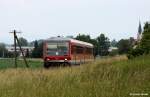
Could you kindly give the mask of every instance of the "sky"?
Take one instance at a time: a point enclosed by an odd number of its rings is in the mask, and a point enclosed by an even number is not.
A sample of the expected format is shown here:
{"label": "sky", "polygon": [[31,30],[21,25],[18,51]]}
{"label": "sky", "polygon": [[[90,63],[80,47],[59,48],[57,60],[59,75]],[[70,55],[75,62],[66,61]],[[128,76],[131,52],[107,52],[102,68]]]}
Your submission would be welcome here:
{"label": "sky", "polygon": [[125,39],[131,37],[136,37],[139,23],[140,20],[143,27],[146,21],[150,21],[150,11],[149,13],[150,8],[149,3],[150,5],[150,0],[0,0],[0,42],[3,42],[9,44],[13,43],[13,36],[10,32],[14,30],[15,29],[23,33],[17,35],[20,37],[23,37],[30,41],[41,39],[46,39],[50,37],[61,36],[75,36],[79,34],[87,34],[91,36],[92,38],[96,38],[98,36],[102,33],[106,35],[111,40],[115,39],[119,40],[123,38]]}

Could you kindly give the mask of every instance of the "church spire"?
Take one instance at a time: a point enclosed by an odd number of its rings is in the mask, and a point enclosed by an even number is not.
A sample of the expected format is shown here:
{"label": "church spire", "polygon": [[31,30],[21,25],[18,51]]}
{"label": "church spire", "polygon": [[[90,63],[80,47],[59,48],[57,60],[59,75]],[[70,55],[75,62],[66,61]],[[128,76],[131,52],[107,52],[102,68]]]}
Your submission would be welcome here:
{"label": "church spire", "polygon": [[139,21],[138,33],[139,34],[143,33],[142,32],[141,22]]}
{"label": "church spire", "polygon": [[142,29],[141,22],[139,20],[139,24],[137,36],[137,41],[139,42],[141,40],[142,36]]}

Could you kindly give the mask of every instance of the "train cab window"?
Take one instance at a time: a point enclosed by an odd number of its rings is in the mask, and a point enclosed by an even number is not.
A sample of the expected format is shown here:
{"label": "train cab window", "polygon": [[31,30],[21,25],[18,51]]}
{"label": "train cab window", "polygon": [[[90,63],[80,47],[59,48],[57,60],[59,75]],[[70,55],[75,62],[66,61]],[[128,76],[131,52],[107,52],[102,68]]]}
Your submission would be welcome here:
{"label": "train cab window", "polygon": [[68,43],[58,43],[57,45],[59,54],[62,55],[67,55],[68,53],[69,46]]}
{"label": "train cab window", "polygon": [[61,43],[61,42],[57,43],[48,43],[47,45],[47,49],[48,55],[68,55],[68,54],[69,50],[68,52],[69,48],[69,44],[64,42]]}

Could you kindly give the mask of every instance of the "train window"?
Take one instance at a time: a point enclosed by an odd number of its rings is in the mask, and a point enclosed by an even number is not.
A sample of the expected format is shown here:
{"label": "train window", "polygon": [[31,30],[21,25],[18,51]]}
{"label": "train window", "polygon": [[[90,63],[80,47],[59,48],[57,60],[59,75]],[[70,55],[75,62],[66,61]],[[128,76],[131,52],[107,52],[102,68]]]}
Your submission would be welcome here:
{"label": "train window", "polygon": [[86,48],[86,54],[92,54],[93,53],[93,49],[91,48]]}
{"label": "train window", "polygon": [[57,43],[48,43],[47,48],[48,46],[47,51],[48,53],[46,54],[51,55],[67,55],[68,53],[69,48],[69,44],[67,43],[62,42],[61,44],[61,42],[59,43],[55,42]]}
{"label": "train window", "polygon": [[71,54],[75,54],[73,53],[79,54],[83,54],[85,52],[87,54],[92,54],[93,53],[93,49],[91,48],[78,46],[71,46]]}
{"label": "train window", "polygon": [[58,51],[60,55],[67,55],[68,53],[68,48],[69,50],[68,43],[59,43],[57,44],[58,46]]}
{"label": "train window", "polygon": [[55,43],[48,43],[48,50],[57,50],[57,44]]}
{"label": "train window", "polygon": [[84,48],[80,46],[76,46],[76,53],[78,54],[82,54],[84,50]]}

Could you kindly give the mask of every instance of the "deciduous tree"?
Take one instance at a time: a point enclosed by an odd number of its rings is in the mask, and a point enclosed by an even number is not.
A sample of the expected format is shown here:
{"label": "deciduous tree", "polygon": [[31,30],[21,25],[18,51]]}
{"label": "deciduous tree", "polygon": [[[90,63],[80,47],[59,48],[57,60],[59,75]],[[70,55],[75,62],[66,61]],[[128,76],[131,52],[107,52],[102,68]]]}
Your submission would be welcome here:
{"label": "deciduous tree", "polygon": [[101,35],[97,37],[98,46],[97,44],[98,48],[98,54],[102,56],[105,56],[109,54],[109,50],[108,52],[110,45],[110,43],[108,38],[104,36],[106,35],[103,34],[99,34]]}

